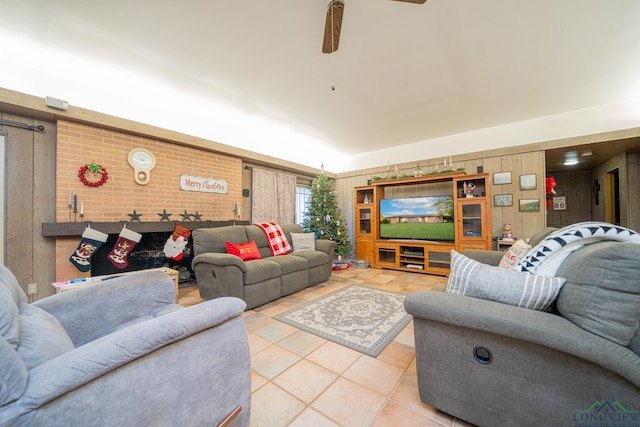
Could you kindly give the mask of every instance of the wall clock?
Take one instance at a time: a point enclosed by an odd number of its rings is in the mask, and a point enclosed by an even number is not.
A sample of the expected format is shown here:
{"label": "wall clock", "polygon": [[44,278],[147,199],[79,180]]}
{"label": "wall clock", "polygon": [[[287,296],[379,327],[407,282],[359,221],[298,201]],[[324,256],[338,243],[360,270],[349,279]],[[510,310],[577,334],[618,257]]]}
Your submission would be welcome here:
{"label": "wall clock", "polygon": [[140,185],[147,185],[150,180],[150,172],[156,167],[156,160],[154,155],[148,150],[141,148],[133,148],[128,155],[128,161],[130,165],[134,170],[134,181]]}

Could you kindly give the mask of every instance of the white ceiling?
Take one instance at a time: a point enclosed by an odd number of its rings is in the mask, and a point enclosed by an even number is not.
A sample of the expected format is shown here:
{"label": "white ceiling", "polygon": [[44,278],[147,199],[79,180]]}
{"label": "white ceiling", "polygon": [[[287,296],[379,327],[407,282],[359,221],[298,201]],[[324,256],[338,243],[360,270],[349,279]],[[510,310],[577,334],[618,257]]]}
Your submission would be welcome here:
{"label": "white ceiling", "polygon": [[[223,1],[109,0],[0,0],[1,86],[31,94],[65,99],[72,105],[124,117],[316,167],[338,157],[348,157],[431,140],[481,129],[584,109],[640,97],[640,0],[429,0],[423,5],[384,0],[346,0],[339,51],[331,55],[320,53],[328,0],[243,0]],[[405,161],[430,156],[405,150]]]}

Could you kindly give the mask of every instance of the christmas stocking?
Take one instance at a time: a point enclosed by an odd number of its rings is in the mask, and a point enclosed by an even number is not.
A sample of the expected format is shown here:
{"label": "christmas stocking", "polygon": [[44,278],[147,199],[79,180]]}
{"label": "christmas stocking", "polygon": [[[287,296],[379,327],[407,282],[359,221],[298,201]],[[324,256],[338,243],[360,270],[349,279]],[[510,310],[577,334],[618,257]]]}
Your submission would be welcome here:
{"label": "christmas stocking", "polygon": [[68,260],[81,272],[88,272],[91,268],[91,262],[90,260],[95,251],[107,240],[108,235],[97,230],[86,227],[84,231],[80,242],[77,248]]}
{"label": "christmas stocking", "polygon": [[163,251],[166,256],[171,258],[179,262],[183,257],[183,252],[187,244],[190,235],[190,231],[184,227],[176,224],[174,230],[172,234],[168,239],[164,247]]}
{"label": "christmas stocking", "polygon": [[124,269],[128,266],[127,257],[140,240],[142,235],[132,230],[123,227],[121,231],[114,247],[111,251],[108,256],[109,261],[118,269]]}

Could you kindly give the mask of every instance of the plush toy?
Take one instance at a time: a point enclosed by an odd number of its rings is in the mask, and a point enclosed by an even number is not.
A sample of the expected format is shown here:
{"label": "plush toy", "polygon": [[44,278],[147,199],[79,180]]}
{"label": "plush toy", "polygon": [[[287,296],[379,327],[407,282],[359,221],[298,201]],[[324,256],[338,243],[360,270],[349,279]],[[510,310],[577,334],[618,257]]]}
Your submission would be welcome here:
{"label": "plush toy", "polygon": [[553,176],[550,176],[546,177],[546,206],[548,209],[551,204],[553,196],[554,195],[556,194],[555,188],[557,184],[554,177]]}

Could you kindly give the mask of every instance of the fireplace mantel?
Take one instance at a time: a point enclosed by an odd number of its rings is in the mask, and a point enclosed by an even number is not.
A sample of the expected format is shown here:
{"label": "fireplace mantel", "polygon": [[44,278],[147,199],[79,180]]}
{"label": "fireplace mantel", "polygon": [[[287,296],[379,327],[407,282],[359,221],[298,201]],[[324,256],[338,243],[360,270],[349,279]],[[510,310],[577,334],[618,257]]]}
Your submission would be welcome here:
{"label": "fireplace mantel", "polygon": [[247,225],[250,221],[241,221],[228,220],[224,221],[183,221],[133,222],[122,221],[118,222],[94,222],[90,221],[80,222],[70,222],[42,223],[42,236],[47,237],[81,236],[87,226],[108,234],[118,234],[124,226],[139,233],[173,232],[176,223],[190,230],[201,228],[205,228],[218,227],[230,225]]}

